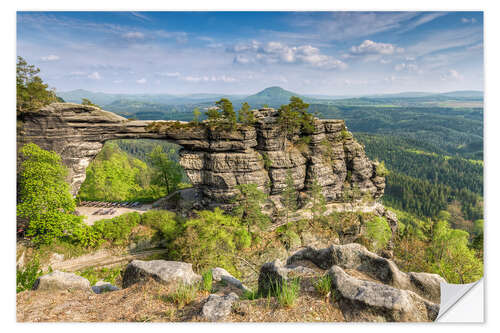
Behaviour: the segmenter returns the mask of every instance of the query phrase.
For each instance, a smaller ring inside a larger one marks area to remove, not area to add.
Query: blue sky
[[[173,94],[208,93],[251,94],[275,85],[300,93],[333,95],[387,93],[407,91],[422,91],[483,90],[483,16],[481,12],[17,12],[17,54],[41,69],[41,76],[49,85],[60,91],[83,89],[113,93],[169,93]]]

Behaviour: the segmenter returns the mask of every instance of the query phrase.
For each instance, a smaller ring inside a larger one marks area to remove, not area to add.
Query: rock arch
[[[72,193],[76,195],[85,178],[85,169],[101,149],[106,141],[116,139],[140,139],[144,138],[166,140],[181,145],[180,162],[195,187],[213,204],[223,204],[235,195],[239,184],[255,183],[270,194],[272,199],[277,199],[284,188],[288,170],[292,173],[297,190],[306,191],[316,178],[321,185],[328,201],[340,201],[346,187],[359,189],[360,193],[374,199],[381,197],[385,186],[385,179],[376,175],[376,164],[366,157],[363,147],[355,141],[347,130],[343,120],[315,120],[315,132],[311,135],[309,144],[285,144],[286,137],[277,124],[277,110],[267,108],[254,111],[257,121],[254,126],[240,126],[233,132],[213,130],[203,125],[193,126],[186,122],[170,121],[148,121],[130,120],[95,107],[69,103],[54,103],[35,112],[24,113],[18,116],[17,148],[32,141],[42,148],[55,151],[61,155],[63,163],[69,168],[68,180],[71,185]]]

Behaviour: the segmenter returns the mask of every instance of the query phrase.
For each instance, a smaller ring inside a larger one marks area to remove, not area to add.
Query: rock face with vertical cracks
[[[143,138],[164,140],[181,145],[180,162],[195,188],[200,191],[210,204],[222,205],[230,201],[237,192],[237,185],[254,183],[273,197],[278,199],[286,184],[287,173],[291,172],[297,191],[306,192],[316,179],[323,188],[323,193],[329,202],[342,201],[346,192],[356,190],[359,196],[374,199],[381,197],[385,186],[385,179],[376,175],[376,164],[366,157],[363,147],[355,141],[347,130],[343,120],[315,120],[315,131],[304,141],[298,132],[292,140],[287,139],[277,123],[278,111],[270,108],[255,110],[256,123],[251,126],[238,125],[237,129],[231,132],[211,127],[205,122],[198,125],[175,121],[131,121],[115,114],[95,107],[69,103],[54,103],[34,112],[23,113],[18,118],[18,129],[17,138],[18,148],[29,142],[34,142],[42,148],[54,151],[61,155],[62,161],[69,169],[68,181],[75,196],[85,178],[85,170],[107,140],[120,139],[139,139]]]

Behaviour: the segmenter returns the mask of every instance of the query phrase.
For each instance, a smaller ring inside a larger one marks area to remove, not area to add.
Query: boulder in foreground
[[[202,309],[202,317],[207,320],[212,321],[219,321],[225,318],[231,313],[232,305],[239,297],[235,293],[231,292],[230,294],[223,296],[213,294],[209,295],[207,300]]]
[[[181,283],[190,285],[201,280],[201,276],[195,273],[192,269],[192,264],[183,262],[160,260],[144,261],[138,260],[134,260],[128,264],[125,270],[122,285],[124,289],[138,282],[153,278],[159,282],[168,284],[175,283]]]
[[[92,291],[90,283],[87,279],[72,273],[62,272],[57,270],[50,273],[42,276],[37,279],[33,287],[34,290],[81,290]]]
[[[428,301],[412,291],[399,289],[380,283],[362,280],[356,278],[346,273],[343,269],[338,266],[333,266],[328,272],[332,280],[332,287],[335,291],[335,296],[347,321],[378,321],[383,322],[387,321],[398,322],[434,321],[439,313],[439,305]]]

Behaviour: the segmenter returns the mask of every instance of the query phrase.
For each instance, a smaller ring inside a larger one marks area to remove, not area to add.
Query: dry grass
[[[40,291],[25,291],[17,295],[17,321],[22,322],[157,322],[204,321],[200,316],[201,309],[209,293],[205,291],[198,291],[192,301],[182,307],[170,302],[165,301],[166,296],[172,292],[174,287],[168,287],[150,279],[148,282],[137,284],[126,289],[97,295],[88,292],[78,291],[60,291],[56,292]],[[306,322],[321,321],[332,322],[345,321],[339,307],[329,299],[322,297],[312,289],[312,281],[305,279],[301,283],[301,291],[292,308],[282,308],[275,297],[236,301],[232,314],[224,321],[243,322]],[[218,288],[218,293],[226,293],[230,291],[225,288]]]

